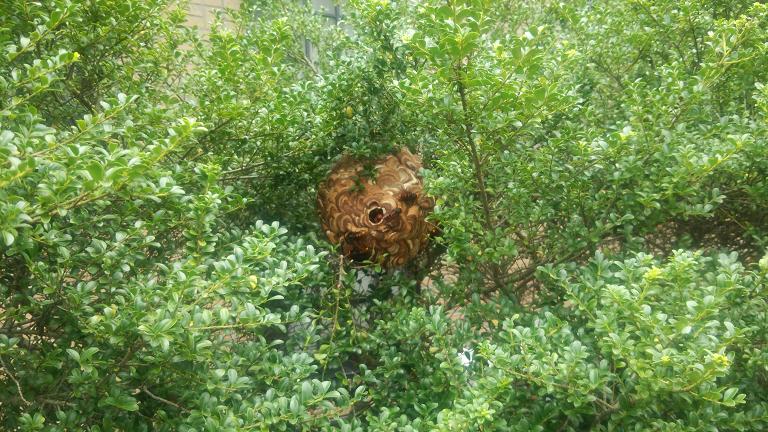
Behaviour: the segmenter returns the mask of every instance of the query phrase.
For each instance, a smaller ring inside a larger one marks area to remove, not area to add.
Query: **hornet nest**
[[[403,148],[396,154],[385,156],[373,162],[374,178],[365,177],[365,164],[348,157],[341,160],[332,170],[327,178],[320,186],[318,192],[318,207],[324,231],[331,242],[339,245],[344,256],[356,261],[373,261],[385,267],[391,267],[403,265],[424,250],[434,226],[425,219],[434,207],[434,201],[423,193],[422,181],[418,173],[422,165],[420,157]]]

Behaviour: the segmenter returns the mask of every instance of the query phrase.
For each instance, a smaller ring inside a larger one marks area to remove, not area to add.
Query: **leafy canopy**
[[[0,428],[11,430],[233,430],[455,431],[478,430],[760,430],[768,427],[767,370],[768,180],[768,6],[735,0],[707,2],[662,0],[553,2],[468,0],[434,1],[348,0],[342,24],[330,25],[301,2],[252,0],[220,17],[206,37],[185,26],[185,6],[162,0],[39,1],[4,0],[0,28]],[[439,204],[431,218],[440,229],[429,256],[402,272],[382,274],[371,296],[355,289],[355,269],[322,239],[314,209],[315,187],[343,154],[372,159],[402,145],[422,153],[425,185]]]

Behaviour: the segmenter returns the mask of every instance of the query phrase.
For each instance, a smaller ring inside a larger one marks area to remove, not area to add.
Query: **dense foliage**
[[[291,0],[253,0],[222,17],[206,37],[185,26],[185,5],[163,0],[0,0],[0,430],[334,430],[413,431],[522,430],[759,430],[768,428],[768,303],[768,5],[748,1],[580,0],[565,2],[465,0],[433,1],[348,0],[342,25],[329,25],[309,8]],[[315,187],[342,154],[371,158],[405,145],[424,155],[426,187],[438,203],[431,220],[441,228],[427,257],[401,272],[383,272],[370,295],[355,289],[355,270],[321,236],[314,207]]]

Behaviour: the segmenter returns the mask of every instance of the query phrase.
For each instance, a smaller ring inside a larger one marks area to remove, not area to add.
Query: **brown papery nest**
[[[434,201],[424,194],[422,180],[418,173],[422,166],[420,157],[403,148],[396,154],[385,156],[368,164],[349,158],[342,159],[332,170],[327,178],[320,186],[318,192],[318,207],[324,231],[332,243],[339,245],[344,256],[356,261],[371,261],[386,267],[401,266],[417,256],[426,246],[435,226],[425,220],[434,207]],[[370,171],[372,175],[365,175]]]

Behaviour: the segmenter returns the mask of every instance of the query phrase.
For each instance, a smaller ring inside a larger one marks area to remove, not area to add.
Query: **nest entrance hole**
[[[375,224],[377,224],[381,222],[384,218],[384,209],[380,207],[376,207],[372,209],[371,209],[368,214],[369,221]]]

